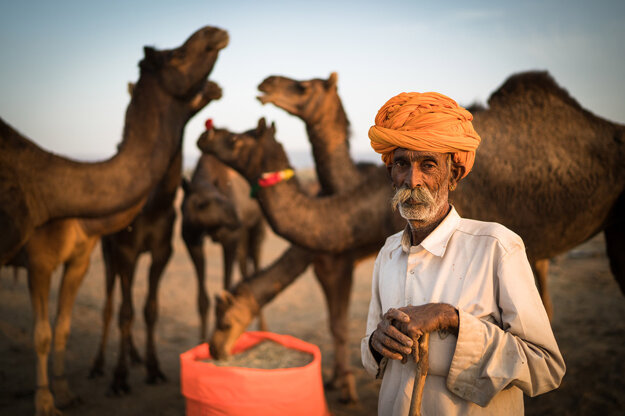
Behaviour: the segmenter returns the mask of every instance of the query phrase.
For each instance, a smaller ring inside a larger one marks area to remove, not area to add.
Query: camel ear
[[[262,132],[266,129],[266,121],[264,117],[263,117],[259,119],[257,127],[257,131]]]
[[[275,121],[272,121],[271,126],[271,130],[272,134],[275,134],[276,130],[276,128]]]
[[[164,58],[163,53],[149,46],[144,46],[144,59],[140,63],[140,68],[147,70],[156,70],[162,67],[164,62]]]
[[[338,80],[338,76],[337,72],[332,72],[329,77],[327,81],[327,84],[328,88],[336,87]]]
[[[131,97],[132,97],[135,85],[134,83],[130,82],[128,82],[127,85],[127,91]]]

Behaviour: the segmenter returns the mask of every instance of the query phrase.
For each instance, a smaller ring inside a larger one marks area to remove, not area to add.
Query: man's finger
[[[412,347],[413,341],[411,337],[401,331],[396,326],[390,325],[385,329],[384,334],[400,343],[402,345],[408,347]]]
[[[409,355],[412,350],[412,346],[403,344],[397,341],[395,338],[391,337],[384,333],[376,334],[375,340],[379,341],[381,344],[387,348],[403,355]]]
[[[384,316],[385,319],[390,320],[397,320],[397,321],[406,323],[410,322],[410,317],[404,312],[398,309],[392,308],[390,308],[386,313]]]
[[[393,351],[387,348],[378,340],[373,340],[372,342],[372,346],[382,355],[391,359],[398,360],[402,360],[403,356],[399,353],[395,351]]]

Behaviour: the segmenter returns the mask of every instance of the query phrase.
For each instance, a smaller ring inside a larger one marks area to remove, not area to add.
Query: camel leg
[[[548,288],[548,277],[549,259],[542,259],[540,260],[536,260],[531,262],[532,269],[534,274],[538,290],[541,298],[549,319],[551,322],[553,315],[553,308],[551,299]]]
[[[207,340],[208,312],[210,301],[208,297],[205,281],[205,261],[203,249],[203,237],[201,233],[196,231],[189,227],[183,225],[182,230],[182,234],[185,245],[190,256],[195,269],[198,287],[197,296],[198,311],[200,319],[200,342],[204,342]]]
[[[625,222],[621,222],[607,227],[604,231],[604,235],[606,243],[606,249],[609,260],[610,268],[623,294],[625,295]]]
[[[152,250],[152,262],[149,274],[149,286],[148,295],[144,309],[144,317],[147,329],[146,348],[146,371],[147,369],[146,383],[151,384],[155,384],[161,381],[166,381],[166,376],[161,372],[157,357],[154,337],[155,327],[158,315],[158,287],[162,275],[172,253],[171,243],[170,245],[171,236],[170,232],[169,240],[165,239],[163,246],[157,250]]]
[[[296,246],[290,246],[282,255],[270,265],[257,273],[248,280],[241,282],[232,290],[231,301],[217,302],[216,313],[216,320],[217,324],[210,343],[212,355],[216,357],[224,357],[228,355],[234,343],[246,329],[261,308],[272,300],[306,270],[314,258],[314,253]],[[228,322],[228,325],[220,325],[224,322]]]
[[[262,245],[265,237],[265,224],[263,221],[259,221],[256,225],[249,230],[248,241],[248,248],[247,252],[252,261],[254,274],[260,270],[260,257]],[[258,326],[261,331],[267,331],[268,327],[264,316],[261,309],[258,314]],[[251,275],[244,274],[244,278],[248,279]]]
[[[248,282],[252,275],[249,268],[249,261],[251,259],[254,273],[259,270],[259,257],[260,249],[254,245],[256,244],[260,244],[254,236],[255,231],[254,228],[249,228],[244,234],[244,238],[240,239],[238,253],[239,267],[243,280]],[[258,323],[258,329],[262,331],[267,331],[267,326],[261,309],[258,313],[257,317]]]
[[[350,368],[348,343],[349,337],[348,313],[352,282],[353,268],[353,259],[348,255],[328,255],[318,255],[314,261],[314,268],[316,276],[322,286],[327,302],[329,313],[329,324],[334,342],[335,356],[334,368],[332,378],[325,386],[331,388],[339,388],[341,392],[340,401],[347,403],[358,403],[355,378]]]
[[[128,374],[126,359],[130,351],[132,342],[130,333],[134,315],[134,311],[132,303],[132,287],[136,262],[136,258],[131,259],[123,258],[125,256],[119,256],[119,271],[122,293],[122,301],[118,315],[118,324],[120,331],[120,347],[118,359],[110,389],[112,393],[118,395],[130,392],[130,387],[127,382]]]
[[[241,233],[242,236],[237,243],[236,253],[237,261],[239,268],[241,276],[241,280],[247,280],[250,274],[249,261],[249,248],[248,243],[249,241],[248,236],[246,231],[245,233]],[[226,290],[230,290],[230,287],[225,287]]]
[[[236,258],[239,244],[238,238],[231,238],[233,239],[228,239],[222,242],[223,263],[224,269],[224,290],[230,290],[232,285],[232,277],[234,262]]]
[[[86,273],[90,263],[90,256],[97,241],[97,238],[92,238],[83,246],[83,250],[65,263],[65,268],[59,293],[57,313],[54,336],[53,363],[53,372],[52,387],[58,408],[65,408],[81,402],[80,398],[70,391],[65,371],[65,360],[67,340],[70,332],[71,324],[71,316],[73,307],[77,293]]]
[[[90,370],[89,379],[104,375],[103,369],[105,360],[105,352],[112,313],[113,306],[116,271],[113,256],[111,256],[110,250],[105,248],[107,239],[102,239],[101,242],[105,268],[105,283],[106,297],[104,306],[102,312],[102,321],[103,325],[102,329],[101,340],[98,352]]]
[[[33,311],[34,319],[34,346],[37,361],[36,368],[36,379],[35,410],[37,416],[61,415],[54,405],[54,399],[50,390],[48,375],[48,359],[52,337],[51,329],[49,319],[48,307],[50,287],[50,276],[52,271],[44,267],[39,267],[38,263],[31,257],[30,260],[28,277],[29,289]]]

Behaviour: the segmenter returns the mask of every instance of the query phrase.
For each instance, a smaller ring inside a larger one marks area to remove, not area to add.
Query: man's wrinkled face
[[[436,219],[441,212],[446,212],[448,204],[448,190],[451,174],[450,154],[418,151],[399,148],[394,151],[393,163],[388,167],[396,192],[392,200],[392,206],[399,209],[400,214],[404,219],[428,223]]]

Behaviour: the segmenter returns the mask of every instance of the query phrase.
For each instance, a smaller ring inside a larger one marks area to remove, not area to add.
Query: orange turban
[[[473,166],[476,150],[481,140],[471,123],[473,117],[471,113],[446,96],[435,92],[419,93],[401,93],[387,101],[378,112],[375,121],[375,125],[370,128],[368,133],[373,150],[382,154],[382,159],[386,165],[392,164],[392,155],[394,150],[399,147],[419,151],[429,151],[441,153],[452,153],[454,162],[465,167],[465,172],[463,177],[467,175]]]

